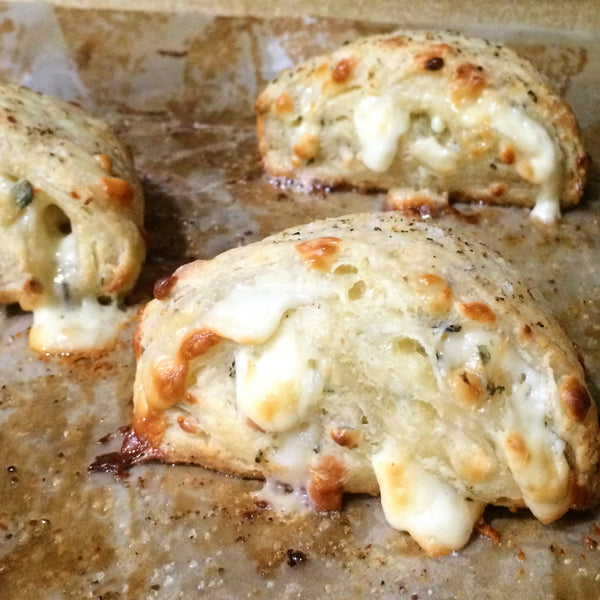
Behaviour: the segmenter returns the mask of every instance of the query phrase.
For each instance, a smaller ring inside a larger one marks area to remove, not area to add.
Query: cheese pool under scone
[[[489,249],[421,221],[408,221],[393,212],[325,220],[291,229],[257,243],[228,251],[211,260],[189,263],[155,285],[156,298],[144,307],[133,339],[138,364],[134,392],[133,434],[127,442],[127,453],[178,462],[192,462],[225,472],[282,482],[307,493],[315,510],[339,509],[343,492],[379,494],[390,525],[409,532],[429,554],[442,554],[465,545],[486,504],[528,508],[546,524],[571,509],[592,506],[598,495],[598,417],[571,342],[506,264]]]
[[[142,232],[143,216],[143,200],[142,191],[129,153],[104,123],[88,115],[79,107],[22,87],[3,84],[0,88],[0,230],[3,234],[0,249],[0,303],[20,303],[22,309],[34,311],[34,318],[29,339],[31,347],[38,351],[57,352],[98,348],[106,345],[115,339],[126,316],[117,304],[136,282],[145,254],[145,245]]]
[[[416,202],[426,205],[450,198],[533,207],[532,216],[549,223],[560,217],[560,208],[578,203],[586,182],[587,157],[571,107],[555,94],[532,65],[504,46],[448,32],[431,33],[401,31],[391,34],[362,38],[329,54],[319,56],[279,73],[257,100],[259,146],[265,170],[270,176],[308,186],[352,186],[362,189],[387,189],[392,206],[414,209]]]

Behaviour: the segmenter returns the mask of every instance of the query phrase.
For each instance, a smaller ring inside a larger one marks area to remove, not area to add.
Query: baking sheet
[[[340,514],[287,516],[261,508],[253,494],[261,485],[212,473],[198,467],[152,464],[136,467],[125,481],[86,469],[96,456],[119,447],[119,428],[129,422],[134,362],[126,330],[120,347],[98,358],[40,357],[27,350],[26,336],[31,317],[12,307],[0,314],[0,598],[91,598],[109,600],[152,598],[483,598],[600,598],[600,510],[568,515],[550,526],[541,526],[525,511],[487,510],[486,519],[501,533],[498,545],[476,534],[465,549],[446,557],[428,559],[408,535],[389,528],[376,498],[348,498]],[[133,150],[147,196],[148,259],[132,300],[134,307],[149,298],[154,280],[193,258],[208,258],[230,247],[253,241],[284,227],[328,215],[381,209],[384,197],[347,192],[324,196],[271,187],[258,168],[252,103],[264,84],[281,68],[361,35],[393,29],[391,24],[300,17],[271,19],[194,13],[138,13],[80,10],[22,3],[0,5],[0,76],[79,103],[109,121]],[[521,269],[528,283],[540,291],[583,354],[593,395],[600,399],[600,175],[595,165],[584,201],[553,228],[535,224],[519,209],[474,207],[479,222],[474,225],[448,215],[440,219],[483,239]],[[466,18],[463,31],[507,42],[532,59],[574,106],[593,160],[600,164],[600,39],[595,34],[505,26],[498,28],[470,24]]]

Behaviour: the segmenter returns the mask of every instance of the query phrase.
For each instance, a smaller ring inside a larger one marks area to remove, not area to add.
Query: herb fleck
[[[13,187],[13,193],[18,207],[22,209],[29,205],[33,199],[33,189],[31,184],[28,180],[24,179],[15,183]]]
[[[485,345],[479,345],[477,346],[480,359],[484,364],[490,361],[491,357],[490,353],[488,349]]]
[[[505,389],[505,387],[501,385],[497,385],[490,381],[491,382],[488,382],[486,386],[486,390],[490,396],[494,396],[497,393],[502,393]]]

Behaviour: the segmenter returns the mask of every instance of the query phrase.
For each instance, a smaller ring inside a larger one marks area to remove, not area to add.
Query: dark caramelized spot
[[[591,399],[584,385],[574,375],[568,375],[560,386],[559,391],[560,398],[568,413],[572,417],[577,421],[583,421],[585,418],[591,406]]]
[[[155,283],[153,290],[155,298],[160,301],[166,300],[169,296],[170,292],[177,282],[177,277],[173,275],[159,278]]]
[[[130,469],[136,464],[150,460],[159,460],[163,458],[162,453],[158,447],[163,438],[166,422],[162,413],[158,414],[150,413],[148,418],[142,419],[143,423],[137,422],[139,426],[139,431],[132,427],[128,427],[124,429],[125,436],[120,451],[108,453],[98,456],[88,467],[88,472],[109,472],[118,477],[126,477]],[[150,433],[151,437],[145,434]]]
[[[426,62],[426,69],[430,71],[436,71],[442,69],[444,65],[444,59],[438,56],[436,56],[431,58]]]
[[[304,552],[298,550],[288,549],[287,554],[288,558],[287,563],[290,567],[294,567],[307,561],[308,557]]]

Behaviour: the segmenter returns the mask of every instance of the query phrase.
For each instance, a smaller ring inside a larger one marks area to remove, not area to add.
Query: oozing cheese
[[[367,96],[360,101],[354,112],[354,124],[361,147],[361,159],[366,166],[375,172],[384,172],[390,167],[396,154],[399,138],[408,130],[410,123],[410,113],[393,98],[388,96],[379,97],[373,96]]]
[[[378,172],[384,172],[391,166],[398,149],[399,140],[410,128],[412,115],[428,113],[433,133],[442,133],[446,128],[446,122],[438,112],[440,104],[446,112],[445,120],[458,122],[463,130],[483,130],[490,128],[498,133],[501,139],[514,145],[517,154],[515,168],[522,178],[539,186],[538,197],[531,215],[545,222],[551,222],[560,217],[558,180],[560,173],[558,150],[545,129],[521,110],[510,106],[493,92],[486,89],[476,100],[455,105],[450,98],[434,98],[427,93],[417,102],[413,99],[388,95],[364,97],[355,107],[353,116],[355,129],[360,146],[360,158],[369,169]],[[433,136],[416,139],[408,150],[419,162],[440,173],[447,173],[454,170],[457,156],[458,139],[452,139],[446,144],[442,144]]]
[[[70,287],[77,283],[78,267],[79,260],[77,250],[77,243],[75,235],[71,233],[63,238],[60,242],[55,254],[57,267],[54,279],[54,290],[57,297],[68,301],[70,296]]]
[[[106,306],[99,304],[95,298],[84,298],[80,302],[74,303],[49,303],[36,309],[33,314],[33,323],[29,336],[29,344],[35,351],[46,352],[60,350],[65,352],[105,346],[115,339],[124,318],[124,313],[115,306],[110,305]]]
[[[393,527],[406,531],[431,555],[445,554],[452,549],[464,546],[470,538],[474,526],[481,515],[484,505],[461,496],[454,488],[435,477],[422,468],[405,453],[395,450],[390,444],[371,459],[380,489],[382,506],[387,520]]]
[[[284,431],[300,423],[322,391],[323,377],[318,367],[317,361],[310,358],[311,344],[300,338],[295,330],[284,323],[279,333],[267,344],[258,350],[251,347],[243,347],[236,353],[236,398],[238,409],[265,431]]]
[[[319,298],[322,294],[317,290],[303,285],[299,282],[281,280],[283,281],[264,281],[259,289],[255,286],[238,286],[233,293],[214,304],[203,316],[203,325],[220,336],[228,338],[242,344],[259,344],[265,341],[273,334],[286,310],[291,309]]]
[[[451,171],[456,167],[457,151],[441,144],[432,136],[415,140],[410,149],[410,153],[420,162],[426,165],[435,171],[443,173],[447,173]]]
[[[126,318],[126,314],[116,306],[116,303],[100,304],[94,296],[88,295],[81,296],[81,290],[84,285],[80,280],[80,259],[76,234],[72,232],[62,237],[42,235],[40,240],[45,246],[46,256],[40,255],[39,262],[43,259],[45,263],[36,266],[45,291],[40,303],[33,311],[33,323],[29,336],[29,343],[32,349],[41,352],[69,352],[106,346],[116,338]],[[34,229],[39,223],[38,214],[32,210],[32,214],[22,217],[22,226],[30,226]]]

